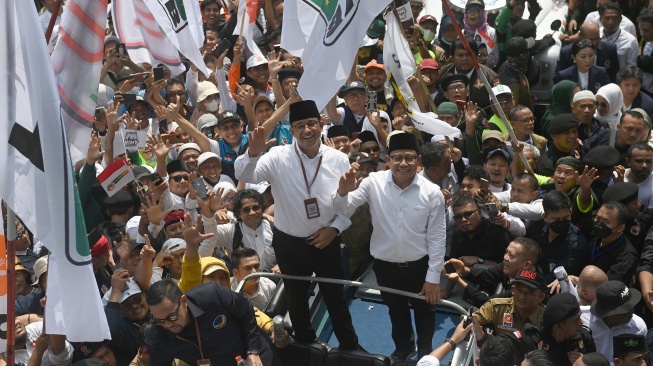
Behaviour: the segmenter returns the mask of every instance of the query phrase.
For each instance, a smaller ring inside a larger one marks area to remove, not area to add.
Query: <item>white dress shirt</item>
[[[366,202],[370,205],[373,230],[370,242],[370,252],[374,258],[389,262],[409,262],[418,260],[427,255],[429,268],[426,275],[425,281],[436,284],[440,284],[440,274],[443,267],[443,260],[445,253],[446,239],[445,200],[439,187],[417,173],[409,186],[402,190],[394,183],[391,171],[372,173],[362,181],[358,189],[341,198],[334,188],[333,198],[335,206],[345,209],[349,217],[356,208]]]
[[[326,227],[334,227],[341,232],[348,228],[351,222],[348,218],[337,213],[332,204],[332,193],[337,190],[340,177],[351,168],[347,155],[335,149],[321,145],[318,154],[312,159],[305,155],[294,141],[289,145],[271,147],[269,152],[259,157],[250,158],[247,152],[239,156],[235,163],[235,172],[237,180],[249,183],[256,183],[267,180],[271,186],[271,191],[275,201],[275,227],[286,234],[297,237],[307,237]],[[320,216],[312,219],[307,218],[306,207],[304,202],[309,196],[296,149],[303,162],[309,184],[313,181],[318,163],[323,156],[322,163],[317,176],[311,188],[311,198],[317,199]]]
[[[639,46],[636,38],[628,32],[620,29],[610,36],[604,36],[604,27],[600,27],[600,35],[601,39],[616,45],[617,49],[617,53],[620,65],[620,70],[622,70],[629,66],[637,66],[637,59],[639,55]]]
[[[636,29],[634,23],[629,19],[625,16],[622,16],[622,19],[620,23],[620,28],[636,37],[637,37]],[[598,11],[593,11],[588,14],[585,19],[584,23],[591,21],[597,23],[599,27],[603,27],[602,23],[600,20],[600,16]]]
[[[253,306],[261,310],[264,310],[272,297],[276,289],[276,284],[268,278],[263,277],[259,277],[259,283],[257,291],[253,296],[249,296],[245,291],[242,291],[242,294],[252,302]],[[238,287],[239,283],[235,276],[230,278],[230,282],[232,291],[236,291]]]
[[[649,209],[653,209],[653,174],[649,174],[649,175],[645,180],[640,183],[637,183],[638,187],[638,200],[642,207],[641,211],[644,212]],[[626,176],[630,175],[630,168],[627,168],[624,177],[624,182],[629,182]]]
[[[273,232],[270,222],[266,220],[262,220],[262,222],[256,230],[252,229],[240,222],[236,222],[218,225],[216,233],[216,239],[219,246],[227,248],[230,254],[233,249],[233,240],[235,233],[235,225],[239,225],[242,233],[242,242],[244,246],[255,250],[259,257],[262,271],[270,271],[277,263],[275,252],[272,246]]]

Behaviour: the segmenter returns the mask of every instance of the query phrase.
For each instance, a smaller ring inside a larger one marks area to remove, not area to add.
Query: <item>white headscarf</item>
[[[596,119],[602,122],[606,122],[611,127],[616,128],[621,116],[621,110],[623,106],[623,94],[619,86],[613,83],[604,86],[599,89],[596,95],[604,98],[609,103],[609,113],[604,116],[600,116],[597,109],[595,116]]]

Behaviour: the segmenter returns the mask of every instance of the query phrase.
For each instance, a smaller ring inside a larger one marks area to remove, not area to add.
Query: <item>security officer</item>
[[[607,188],[603,194],[603,202],[615,201],[623,204],[626,208],[628,212],[628,219],[624,231],[626,237],[640,254],[645,244],[646,236],[651,226],[651,219],[644,213],[640,212],[640,208],[641,204],[638,200],[638,184],[629,182],[618,182]]]
[[[590,332],[582,326],[581,313],[580,307],[575,296],[569,293],[559,293],[550,299],[544,312],[540,328],[527,323],[521,330],[508,334],[499,337],[506,337],[510,340],[514,353],[518,356],[517,364],[521,363],[525,354],[533,350],[540,349],[546,350],[554,364],[558,366],[570,366],[583,354],[595,352],[596,348]]]
[[[613,353],[614,357],[613,362],[615,366],[645,366],[647,363],[647,354],[648,350],[646,344],[646,340],[644,336],[641,335],[626,334],[613,337]]]
[[[512,285],[512,297],[508,298],[494,298],[485,303],[474,315],[481,326],[492,327],[494,335],[506,334],[520,330],[526,324],[531,324],[535,326],[539,326],[542,315],[546,307],[541,303],[545,298],[545,294],[547,290],[547,284],[543,276],[536,272],[523,269],[517,276]]]
[[[598,179],[593,182],[590,187],[595,196],[600,200],[594,207],[600,206],[606,200],[602,200],[603,192],[606,190],[613,179],[613,172],[616,171],[620,161],[619,151],[614,147],[606,145],[599,145],[589,150],[582,159],[582,161],[591,168],[596,168],[597,170]],[[625,169],[621,167],[622,176]]]

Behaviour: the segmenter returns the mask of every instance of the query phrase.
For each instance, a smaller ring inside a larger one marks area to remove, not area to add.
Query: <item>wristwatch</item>
[[[250,355],[259,355],[259,350],[248,350],[247,353],[248,357]]]

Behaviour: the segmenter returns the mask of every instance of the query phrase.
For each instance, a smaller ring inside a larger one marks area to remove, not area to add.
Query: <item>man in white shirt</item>
[[[275,224],[273,246],[281,272],[288,275],[311,276],[314,272],[317,276],[342,279],[344,275],[338,235],[350,225],[350,219],[337,213],[332,204],[332,195],[338,184],[338,179],[351,168],[347,155],[320,143],[321,131],[320,114],[314,101],[304,100],[290,105],[289,119],[293,136],[293,144],[272,147],[264,156],[259,156],[275,143],[275,139],[268,141],[264,129],[260,127],[251,132],[248,151],[238,157],[235,163],[236,178],[248,183],[269,182],[275,199]],[[323,294],[341,349],[360,349],[349,310],[341,285],[321,284],[320,289]],[[295,339],[301,342],[319,341],[311,324],[308,303],[309,281],[286,281],[285,286],[288,292],[288,307],[295,334]]]
[[[241,247],[234,250],[231,257],[233,267],[233,277],[231,277],[231,289],[235,291],[243,279],[250,274],[261,271],[261,265],[259,257],[254,249]],[[274,294],[276,288],[276,284],[268,278],[262,277],[249,279],[243,286],[243,295],[250,300],[254,306],[260,309],[265,309],[268,303]]]
[[[612,360],[613,350],[613,337],[622,334],[626,334],[647,335],[647,329],[646,325],[642,318],[637,315],[633,314],[634,307],[641,299],[641,293],[637,289],[629,288],[620,281],[612,280],[599,285],[596,291],[596,297],[591,306],[589,312],[585,311],[580,315],[584,325],[590,328],[596,346],[596,350],[608,358]]]
[[[338,190],[334,195],[334,206],[344,207],[346,201],[346,210],[350,214],[359,206],[367,202],[370,206],[373,229],[370,245],[371,254],[375,259],[373,266],[379,285],[424,295],[426,301],[381,292],[382,299],[388,307],[392,328],[392,336],[396,349],[390,357],[394,361],[407,359],[415,355],[415,348],[409,302],[414,307],[419,357],[427,355],[432,351],[432,340],[435,329],[434,316],[431,305],[439,303],[440,291],[440,275],[443,265],[446,238],[445,223],[445,199],[439,187],[416,173],[420,160],[419,149],[416,136],[402,132],[390,136],[388,147],[388,160],[390,171],[371,173],[356,190],[357,181],[354,172],[350,171],[341,178]]]
[[[617,53],[621,71],[629,66],[636,66],[639,53],[639,48],[637,38],[628,32],[621,29],[620,25],[622,17],[622,10],[618,3],[608,3],[599,9],[600,20],[603,25],[600,31],[601,39],[617,46]]]
[[[625,162],[631,167],[625,170],[624,181],[638,184],[638,199],[644,212],[646,212],[649,217],[653,217],[653,148],[646,141],[632,145],[629,149]]]
[[[631,34],[635,37],[637,37],[636,29],[634,24],[631,20],[626,17],[622,17],[622,19],[619,25],[621,29]],[[601,28],[603,25],[600,20],[600,16],[598,10],[588,13],[583,24],[591,21],[597,23]],[[613,1],[609,0],[598,0],[596,4],[598,9],[599,7]]]

